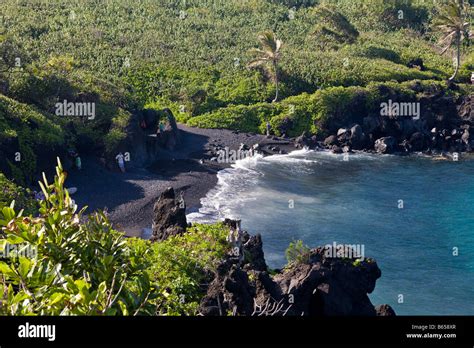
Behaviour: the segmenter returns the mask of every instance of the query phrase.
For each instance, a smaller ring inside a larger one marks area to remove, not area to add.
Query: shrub
[[[1,172],[0,174],[0,206],[7,206],[13,201],[15,201],[15,205],[17,209],[24,210],[24,214],[35,214],[38,208],[37,203],[34,199],[32,192],[28,189],[22,188],[6,178]]]
[[[234,74],[227,74],[221,77],[216,83],[215,90],[215,99],[220,105],[224,106],[234,104],[241,104],[248,105],[268,100],[272,100],[275,94],[275,85],[271,83],[265,83],[264,78],[259,71],[252,71],[250,72],[240,71]],[[283,81],[279,87],[280,91],[279,92],[281,96],[290,95],[288,88]]]
[[[165,97],[158,97],[152,102],[146,104],[144,109],[150,109],[158,111],[161,111],[167,108],[171,110],[177,121],[181,123],[186,123],[193,115],[187,110],[191,110],[187,106],[179,102],[174,102],[170,100]]]
[[[301,95],[290,97],[282,101],[279,106],[279,114],[271,119],[270,123],[275,134],[280,135],[285,134],[289,136],[299,136],[305,131],[311,130],[312,118],[315,112],[314,95],[303,93]]]
[[[122,129],[118,128],[112,128],[105,137],[105,148],[106,154],[110,156],[117,152],[117,150],[122,143],[126,138],[127,136],[125,132]]]
[[[164,315],[196,315],[200,301],[205,293],[205,287],[213,278],[218,264],[230,248],[226,238],[229,232],[227,227],[220,223],[215,225],[195,225],[182,235],[171,237],[161,243],[152,243],[141,240],[133,240],[133,245],[145,245],[150,252],[147,258],[150,262],[150,266],[147,271],[152,283],[155,288],[160,289],[155,300],[151,301],[157,307],[157,314]]]
[[[126,238],[112,227],[107,218],[102,212],[96,212],[86,219],[82,217],[86,207],[79,211],[64,188],[65,175],[58,161],[57,174],[53,183],[49,183],[45,176],[41,185],[45,198],[39,205],[39,217],[24,216],[16,211],[13,203],[8,207],[0,195],[0,250],[5,250],[6,245],[36,251],[28,256],[20,253],[0,259],[0,282],[4,285],[0,294],[0,315],[168,315],[197,314],[197,307],[205,291],[205,284],[211,280],[218,264],[231,247],[226,240],[228,228],[222,224],[192,226],[185,234],[169,238],[165,241],[153,244],[148,241]]]
[[[336,7],[323,6],[319,6],[315,9],[314,14],[317,19],[318,23],[313,34],[318,44],[324,49],[327,45],[331,45],[337,49],[337,44],[354,43],[360,34],[357,30],[344,15],[337,11]]]
[[[268,103],[261,103],[248,106],[243,105],[231,106],[225,108],[217,109],[216,111],[192,118],[188,121],[188,125],[197,127],[208,128],[225,128],[248,132],[259,132],[260,125],[264,121],[271,118],[277,111],[277,107]]]
[[[290,242],[289,247],[286,249],[285,254],[289,265],[292,264],[298,264],[305,263],[309,262],[310,253],[310,249],[308,246],[304,245],[302,241],[300,240],[296,240],[298,241],[294,241]]]
[[[308,7],[316,5],[318,2],[318,0],[269,0],[269,1],[274,3],[281,4],[289,8],[293,8],[293,7],[297,8],[304,7]]]
[[[334,87],[316,91],[313,95],[305,94],[288,98],[282,101],[285,110],[289,110],[272,119],[271,123],[274,130],[278,135],[285,133],[290,136],[296,136],[300,135],[305,131],[315,134],[338,131],[337,129],[351,122],[360,122],[366,111],[366,93],[364,89],[359,87]]]
[[[347,0],[327,0],[323,1],[335,6],[357,24],[358,27],[363,30],[372,30],[376,29],[386,31],[410,27],[419,30],[423,30],[426,22],[429,18],[430,11],[433,7],[435,3],[432,3],[414,0],[410,1],[404,0],[390,0],[392,1],[376,0],[353,1]]]
[[[64,144],[67,132],[62,129],[60,121],[54,122],[45,115],[34,108],[25,104],[20,103],[0,94],[0,125],[4,126],[0,131],[0,151],[10,163],[9,167],[6,166],[6,160],[0,167],[6,174],[10,174],[13,179],[18,183],[23,185],[31,183],[37,168],[37,153],[41,153],[53,152]],[[14,161],[17,154],[21,156],[19,161]]]
[[[14,205],[0,207],[0,225],[2,229],[2,237],[0,241],[0,249],[4,250],[7,244],[34,250],[33,255],[9,257],[0,262],[0,276],[3,287],[0,313],[4,315],[103,315],[152,314],[154,308],[146,302],[153,297],[153,290],[144,268],[146,264],[144,260],[145,250],[132,249],[128,247],[124,237],[113,229],[105,216],[101,213],[94,214],[84,223],[80,222],[84,209],[79,212],[64,187],[65,175],[59,162],[54,183],[48,183],[45,177],[41,185],[45,198],[40,204],[38,217],[24,217],[14,209]]]

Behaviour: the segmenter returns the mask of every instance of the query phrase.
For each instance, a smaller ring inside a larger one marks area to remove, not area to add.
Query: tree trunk
[[[279,95],[279,81],[278,70],[276,62],[273,62],[274,71],[275,75],[275,85],[276,89],[275,93],[275,97],[272,102],[273,103],[278,101]]]
[[[459,71],[460,65],[460,60],[461,46],[460,33],[458,33],[456,37],[456,63],[455,70],[453,74],[449,79],[450,82],[454,80],[456,77]]]

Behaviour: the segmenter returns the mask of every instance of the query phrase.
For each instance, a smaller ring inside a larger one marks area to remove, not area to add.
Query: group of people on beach
[[[159,136],[165,131],[166,127],[167,124],[162,120],[160,120],[156,131],[157,136]],[[145,119],[143,119],[140,123],[140,127],[143,129],[147,129],[148,125]],[[169,120],[168,121],[169,123]]]
[[[73,160],[75,169],[76,169],[80,171],[82,170],[82,162],[81,158],[78,153],[75,150],[71,149],[69,151],[69,155]],[[118,166],[122,173],[125,173],[125,155],[121,152],[114,158],[117,162]]]

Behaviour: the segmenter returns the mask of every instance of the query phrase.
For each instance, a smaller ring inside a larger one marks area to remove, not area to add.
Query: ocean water
[[[438,161],[422,156],[405,157],[353,154],[345,161],[343,155],[302,150],[289,155],[248,158],[219,173],[217,186],[201,201],[203,205],[199,213],[189,214],[189,219],[196,221],[212,221],[229,217],[242,219],[242,227],[253,234],[260,233],[263,237],[265,257],[270,267],[279,268],[286,263],[284,252],[292,240],[300,240],[312,247],[330,244],[358,244],[364,246],[365,256],[375,258],[383,274],[370,297],[374,304],[388,303],[401,315],[474,315],[474,160]]]

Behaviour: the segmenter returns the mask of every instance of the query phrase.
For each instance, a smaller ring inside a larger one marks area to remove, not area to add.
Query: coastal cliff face
[[[435,83],[431,84],[414,81],[409,83],[385,85],[381,84],[372,86],[370,90],[362,89],[343,105],[340,110],[328,112],[322,121],[317,119],[316,110],[310,114],[314,119],[305,126],[306,130],[297,137],[290,138],[284,135],[295,133],[290,116],[282,119],[287,119],[287,128],[271,128],[271,132],[282,136],[267,136],[250,143],[242,141],[246,147],[264,155],[283,154],[305,147],[312,149],[326,149],[336,153],[349,153],[353,151],[363,151],[372,153],[404,155],[416,152],[422,152],[428,155],[432,154],[473,152],[474,146],[474,102],[469,87],[452,84]],[[209,146],[203,158],[217,163],[220,154],[228,145],[223,141],[217,141]],[[311,133],[312,126],[318,130],[317,134]]]
[[[355,256],[340,258],[334,253],[329,256],[326,248],[318,248],[306,251],[282,270],[270,270],[267,266],[264,255],[261,235],[252,236],[248,232],[240,230],[240,221],[226,220],[225,224],[230,228],[227,240],[231,246],[230,251],[218,266],[213,279],[207,286],[205,295],[200,302],[199,314],[206,316],[240,315],[249,316],[355,316],[396,315],[389,305],[374,307],[367,295],[374,290],[377,279],[381,277],[381,272],[373,258],[360,260]],[[161,241],[171,236],[185,231],[186,221],[182,208],[176,200],[173,189],[170,188],[163,193],[155,206],[155,216],[153,222],[153,241]]]
[[[205,316],[234,315],[257,316],[356,316],[396,315],[389,305],[374,307],[367,295],[373,291],[377,280],[382,275],[374,259],[366,259],[361,262],[351,259],[332,258],[326,257],[324,248],[311,249],[305,260],[288,265],[284,270],[270,272],[265,264],[260,236],[251,236],[246,232],[242,232],[242,257],[230,255],[220,264],[216,275],[200,305],[200,313]]]

